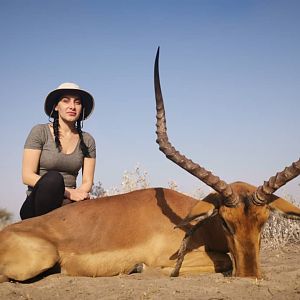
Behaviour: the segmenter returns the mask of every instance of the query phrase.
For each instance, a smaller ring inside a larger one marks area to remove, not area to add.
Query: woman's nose
[[[75,109],[75,102],[71,101],[69,102],[69,106],[71,109]]]

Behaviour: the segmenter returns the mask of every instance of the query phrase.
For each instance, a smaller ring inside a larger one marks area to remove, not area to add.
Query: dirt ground
[[[140,274],[123,275],[114,277],[95,278],[77,277],[71,277],[60,274],[56,274],[50,275],[32,283],[25,283],[8,282],[0,284],[0,299],[10,300],[17,299],[51,300],[56,299],[72,300],[81,299],[87,300],[92,299],[212,299],[300,299],[300,245],[295,246],[290,246],[280,250],[266,250],[262,251],[261,256],[262,267],[264,275],[264,279],[260,280],[240,278],[225,277],[221,274],[200,275],[191,277],[186,277],[170,278],[163,275],[156,270],[149,270]]]

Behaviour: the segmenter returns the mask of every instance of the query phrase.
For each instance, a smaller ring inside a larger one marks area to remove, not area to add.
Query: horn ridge
[[[283,171],[276,173],[276,175],[271,177],[268,181],[264,181],[264,184],[258,187],[254,195],[254,203],[260,205],[268,203],[270,200],[270,195],[271,195],[278,189],[284,185],[291,180],[300,175],[300,158],[298,161],[294,162],[289,166],[284,169]]]
[[[166,120],[164,105],[161,89],[160,83],[159,72],[159,48],[158,48],[155,60],[154,73],[154,83],[156,103],[156,118],[157,120],[156,125],[157,131],[156,129],[157,138],[156,142],[159,144],[159,148],[166,156],[166,157],[185,170],[199,179],[219,193],[225,197],[224,204],[228,206],[236,206],[239,201],[238,197],[233,191],[230,185],[223,181],[218,177],[214,175],[209,171],[199,165],[188,159],[173,147],[169,141],[167,133]]]

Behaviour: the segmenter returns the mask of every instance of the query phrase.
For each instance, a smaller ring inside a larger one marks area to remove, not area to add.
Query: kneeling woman
[[[48,95],[45,101],[45,112],[49,117],[49,121],[52,117],[54,122],[47,124],[40,124],[33,127],[25,143],[24,150],[22,168],[22,173],[23,183],[28,186],[27,197],[21,208],[20,213],[21,219],[25,219],[45,214],[67,203],[89,199],[89,193],[92,187],[93,182],[96,156],[96,148],[94,139],[91,135],[81,130],[83,120],[89,117],[93,110],[94,106],[94,101],[92,96],[87,92],[81,89],[75,83],[63,83],[55,90]],[[80,186],[76,188],[76,181],[78,173],[82,168],[82,182]]]

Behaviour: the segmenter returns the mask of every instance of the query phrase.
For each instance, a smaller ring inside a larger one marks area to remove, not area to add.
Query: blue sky
[[[97,142],[97,162],[95,182],[100,181],[106,189],[119,185],[125,170],[132,171],[138,162],[148,173],[152,186],[167,186],[170,180],[176,181],[181,191],[191,193],[199,187],[206,191],[206,187],[195,178],[165,158],[155,143],[155,112],[153,84],[153,64],[157,47],[161,46],[160,67],[161,81],[165,103],[170,141],[178,150],[228,182],[240,180],[258,185],[299,158],[300,140],[299,136],[300,86],[300,1],[213,1],[169,1],[165,0],[155,1],[103,1],[79,0],[67,1],[0,0],[0,26],[1,48],[0,62],[1,104],[0,119],[2,132],[1,161],[1,172],[0,207],[5,208],[17,215],[25,196],[25,188],[21,180],[21,165],[23,146],[28,133],[33,125],[49,121],[43,111],[45,96],[63,82],[76,82],[95,96],[96,106],[92,117],[85,122],[84,129],[92,134]],[[299,177],[278,191],[279,195],[291,194],[299,202]]]

